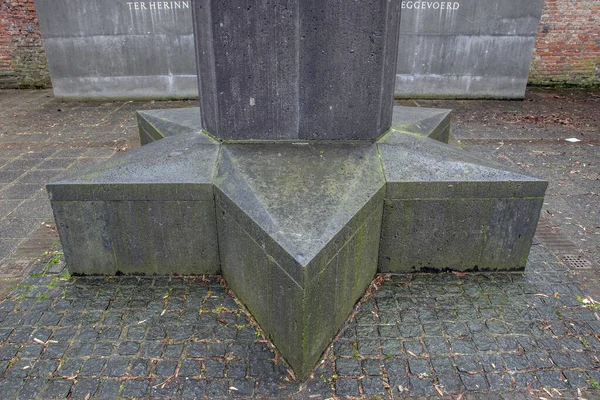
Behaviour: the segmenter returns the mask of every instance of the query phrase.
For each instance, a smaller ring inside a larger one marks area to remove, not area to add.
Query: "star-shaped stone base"
[[[500,165],[470,156],[441,142],[448,141],[449,111],[395,107],[393,129],[375,143],[334,141],[221,143],[202,133],[198,108],[138,112],[142,148],[47,186],[69,269],[77,274],[215,274],[220,272],[301,379],[306,378],[378,270],[382,272],[436,270],[512,270],[524,268],[539,215],[547,183]]]

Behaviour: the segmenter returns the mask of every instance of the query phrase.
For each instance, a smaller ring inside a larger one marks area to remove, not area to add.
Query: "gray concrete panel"
[[[191,12],[191,0],[162,2],[159,10],[157,6],[159,2],[151,1],[103,0],[99,1],[79,0],[36,0],[35,5],[41,29],[45,38],[80,36],[98,36],[107,35],[118,36],[160,34],[183,35],[190,35],[192,22]],[[164,3],[168,3],[168,8],[164,8]],[[140,8],[142,2],[145,8]],[[148,3],[154,3],[153,7]]]
[[[127,98],[132,99],[197,97],[191,10],[191,1],[145,2],[129,2],[122,0],[104,0],[91,2],[84,0],[39,0],[35,2],[56,97],[84,99],[99,98]],[[148,9],[135,10],[143,3]],[[150,9],[150,3],[154,4],[154,9]]]
[[[462,0],[453,2],[425,1],[406,1],[402,2],[401,43],[399,50],[395,94],[402,97],[523,98],[528,77],[543,0],[537,0],[525,3],[515,0],[501,2],[489,0]]]
[[[464,98],[495,99],[523,99],[527,83],[527,77],[517,77],[467,76],[469,75],[460,76],[421,74],[397,74],[395,97],[418,98]]]
[[[118,99],[135,100],[174,99],[185,99],[197,97],[197,76],[193,75],[182,75],[128,76],[116,77],[112,76],[96,77],[60,78],[52,79],[54,93],[56,98],[67,100],[96,100],[107,99],[114,100]]]
[[[420,2],[350,2],[341,7],[335,2],[276,2],[277,7],[255,5],[248,10],[231,1],[200,9],[203,2],[197,2],[197,18],[205,22],[196,27],[196,35],[222,41],[216,48],[210,40],[199,40],[197,53],[194,49],[192,18],[193,1],[147,1],[101,0],[93,2],[82,0],[37,0],[36,4],[56,96],[62,98],[178,98],[198,96],[194,53],[201,68],[202,105],[207,130],[215,132],[217,119],[231,128],[231,116],[244,120],[253,127],[271,132],[273,137],[285,137],[288,130],[302,128],[302,138],[323,137],[331,134],[331,127],[307,120],[303,128],[296,123],[297,96],[306,96],[305,111],[325,117],[333,112],[340,112],[338,128],[347,125],[347,136],[355,136],[359,130],[356,121],[371,121],[375,117],[383,130],[389,120],[390,106],[376,107],[373,95],[378,91],[385,99],[391,89],[399,97],[466,97],[519,98],[523,97],[543,0],[523,2],[513,0],[500,2],[471,0]],[[244,15],[253,13],[269,15],[263,42],[245,54],[246,34],[259,26],[246,25]],[[323,34],[311,39],[310,20],[300,23],[302,16],[325,10],[324,16],[332,33],[326,41]],[[251,54],[252,79],[217,77],[215,69],[248,61]],[[249,104],[252,97],[255,103],[268,104],[278,117],[273,125],[262,125],[254,107]],[[397,20],[391,19],[393,7],[402,7],[400,42],[385,32],[394,31]],[[301,49],[318,63],[297,65],[293,59],[295,45],[301,58]],[[344,72],[344,67],[333,66],[342,54],[354,72],[360,65],[364,73]],[[387,7],[387,21],[369,20],[380,7]],[[236,95],[248,105],[235,113],[231,108]],[[395,58],[399,54],[394,85],[389,69]],[[237,9],[224,24],[224,6]],[[221,32],[236,23],[237,33],[231,37]],[[361,23],[386,29],[360,30]],[[243,138],[250,134],[236,125],[235,129]],[[329,110],[331,96],[336,99],[337,109]],[[353,88],[361,89],[362,96],[351,96]],[[224,55],[222,62],[215,58],[215,51]],[[294,84],[297,80],[305,82],[298,89]],[[276,87],[277,101],[265,100],[274,96]],[[369,53],[359,58],[361,49]],[[355,7],[366,7],[357,13]],[[368,44],[361,37],[370,37]],[[343,38],[352,38],[345,45]]]
[[[536,36],[531,37],[515,36],[508,37],[492,36],[423,36],[417,35],[411,38],[418,50],[402,48],[399,53],[398,62],[398,70],[400,75],[418,75],[475,76],[486,77],[527,78]]]
[[[219,168],[215,181],[222,271],[229,285],[248,308],[294,369],[296,376],[302,379],[307,376],[362,294],[376,272],[383,206],[384,178],[374,144],[336,143],[322,144],[229,144],[224,147],[218,162]]]
[[[52,200],[120,200],[131,196],[136,199],[155,199],[190,200],[194,199],[209,200],[213,198],[212,189],[212,182],[220,146],[204,135],[191,133],[163,139],[159,142],[150,144],[67,176],[56,182],[51,183],[47,187]]]
[[[490,0],[427,1],[412,1],[402,0],[401,34],[404,35],[417,33],[427,35],[459,35],[476,36],[480,35],[507,36],[536,36],[537,30],[544,0],[532,0],[524,2],[517,0],[506,0],[502,1]]]
[[[134,76],[197,75],[193,66],[195,55],[188,50],[193,47],[193,35],[178,36],[156,35],[92,36],[44,39],[46,52],[50,53],[52,61],[49,66],[53,78],[117,77]]]

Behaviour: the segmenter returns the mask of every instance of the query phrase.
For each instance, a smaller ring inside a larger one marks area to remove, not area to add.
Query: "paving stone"
[[[98,343],[97,345],[96,343],[94,350],[94,354],[97,356],[108,356],[112,355],[115,351],[116,348],[114,344],[110,343]]]
[[[54,373],[57,369],[59,365],[59,362],[55,360],[38,360],[35,364],[31,371],[30,376],[40,378],[50,378]]]
[[[441,355],[450,353],[450,351],[444,337],[440,336],[432,337],[424,338],[423,340],[427,353],[431,355]]]
[[[516,354],[505,354],[501,357],[503,357],[507,369],[512,370],[521,370],[528,369],[529,365],[529,361],[527,357]]]
[[[83,366],[84,362],[85,361],[81,359],[69,358],[65,360],[64,359],[59,369],[58,374],[60,376],[69,377],[78,375],[79,372]]]
[[[458,371],[467,373],[472,372],[480,371],[483,369],[476,356],[470,356],[467,355],[463,356],[457,356],[453,357],[453,361],[456,366]]]
[[[381,341],[377,340],[368,340],[364,339],[358,341],[358,351],[360,355],[365,356],[376,356],[382,353]]]
[[[509,374],[504,374],[487,374],[486,377],[489,384],[490,389],[495,392],[503,392],[511,389],[512,381],[508,375]]]
[[[29,342],[31,336],[34,330],[33,328],[27,327],[20,327],[22,328],[18,328],[14,329],[13,333],[10,337],[9,339],[9,343],[25,343]]]
[[[83,398],[90,397],[94,396],[99,386],[99,381],[96,379],[83,378],[85,379],[80,379],[75,381],[74,385],[71,392],[71,396],[74,398]]]
[[[410,373],[414,375],[431,374],[431,367],[429,361],[426,359],[417,359],[412,357],[408,359],[409,369]]]
[[[383,382],[381,377],[367,377],[363,379],[362,378],[361,382],[363,393],[367,395],[372,395],[385,393],[385,388],[384,390]]]
[[[97,399],[108,400],[119,398],[121,391],[121,387],[125,384],[120,381],[116,380],[102,380],[99,388],[97,391]]]
[[[106,363],[106,367],[104,371],[104,375],[110,377],[119,377],[125,375],[129,365],[129,361],[121,358],[110,358]]]
[[[390,356],[401,355],[403,350],[402,347],[402,343],[398,340],[381,340],[382,346],[381,352],[386,356]]]
[[[340,396],[355,396],[359,395],[358,383],[355,379],[345,378],[340,378],[335,381],[336,394]]]
[[[414,392],[415,394],[430,395],[437,393],[435,389],[434,383],[432,379],[427,378],[423,378],[412,376],[414,377],[410,377],[411,393]]]
[[[202,366],[201,362],[197,360],[191,360],[185,359],[180,366],[178,376],[183,377],[195,377],[200,376],[201,372]]]
[[[476,354],[477,350],[474,343],[470,340],[466,340],[450,339],[450,345],[454,353],[463,354],[467,355],[468,354]]]
[[[228,353],[227,351],[228,356],[233,357],[236,359],[243,360],[247,359],[249,355],[249,348],[247,345],[243,344],[237,344],[233,343],[228,349]]]
[[[4,399],[16,399],[18,392],[21,388],[23,381],[20,379],[0,379],[0,390],[2,394]]]
[[[205,362],[206,371],[205,374],[207,378],[220,378],[224,377],[225,365],[224,361],[218,361],[210,359]]]
[[[88,376],[93,375],[99,375],[104,368],[106,364],[106,360],[101,358],[91,358],[86,360],[83,367],[80,371],[80,375]]]
[[[534,369],[543,369],[552,368],[554,365],[549,355],[545,353],[531,352],[527,352],[526,356],[529,361],[529,365]]]
[[[420,325],[414,324],[410,324],[400,323],[402,324],[398,325],[398,330],[401,337],[406,339],[410,339],[417,338],[423,335],[422,329]]]
[[[144,357],[153,358],[158,358],[162,356],[164,349],[165,345],[163,343],[154,341],[146,341],[143,346],[142,351],[142,353]]]
[[[125,356],[130,355],[134,355],[138,353],[140,346],[138,342],[124,342],[119,346],[118,350],[118,354]]]
[[[30,375],[33,365],[33,361],[20,360],[13,363],[5,372],[5,376],[12,378],[24,378]]]
[[[0,347],[0,360],[9,360],[13,359],[19,350],[21,346],[18,344],[5,344]]]
[[[235,398],[248,398],[254,395],[254,391],[255,383],[253,379],[244,380],[238,379],[234,379],[230,388],[230,394]]]
[[[159,360],[156,364],[154,371],[155,374],[160,377],[169,377],[174,375],[178,364],[177,361],[169,360]]]
[[[208,381],[206,391],[209,398],[231,398],[231,392],[229,389],[229,384],[225,381],[216,380],[212,381]]]
[[[334,345],[334,352],[337,357],[350,357],[354,355],[355,350],[352,344],[352,342],[345,340],[339,340],[341,341],[337,341]],[[388,354],[386,353],[384,352],[384,354]],[[386,342],[385,340],[384,343]]]
[[[145,380],[129,380],[124,383],[123,390],[120,395],[125,398],[141,398],[146,397],[149,390],[149,382]]]
[[[561,389],[565,389],[568,388],[568,384],[565,381],[565,379],[559,371],[540,371],[536,373],[536,377],[539,382],[541,387]]]
[[[492,354],[481,354],[480,357],[480,361],[484,371],[488,373],[492,372],[496,372],[505,371],[506,367],[505,363],[503,359],[500,355]]]
[[[362,372],[360,362],[358,359],[337,359],[336,362],[336,370],[338,375],[343,376],[357,376],[362,375]]]
[[[511,375],[513,380],[514,380],[516,387],[524,388],[529,387],[534,389],[538,389],[539,385],[534,375],[530,373],[516,373]]]
[[[206,393],[207,385],[206,380],[190,379],[188,380],[186,379],[183,384],[182,395],[184,398],[195,399],[204,397]]]
[[[442,375],[449,374],[455,371],[455,369],[450,358],[442,357],[433,357],[430,359],[434,372],[438,375]]]
[[[384,366],[382,361],[377,359],[364,359],[366,360],[362,360],[362,367],[366,375],[375,376],[381,375],[381,371],[383,366]],[[347,374],[350,375],[352,374]]]
[[[416,341],[404,341],[403,344],[405,351],[409,354],[413,354],[418,357],[424,356],[425,352],[421,343],[422,342]]]
[[[217,357],[222,357],[225,355],[228,348],[228,344],[224,343],[213,343],[215,344],[211,344],[207,347],[207,351],[206,353],[208,358]]]
[[[39,397],[40,393],[44,391],[48,382],[45,378],[34,378],[32,379],[28,379],[24,380],[19,391],[19,397],[26,399],[34,398]]]
[[[169,399],[174,398],[181,398],[180,389],[183,383],[183,379],[172,379],[165,382],[155,385],[151,385],[149,398],[165,398]]]
[[[482,374],[461,374],[460,377],[465,388],[469,391],[488,391],[488,386],[487,382],[485,378]]]
[[[458,374],[454,373],[455,374],[444,375],[444,374],[437,376],[437,383],[440,387],[444,393],[454,393],[459,392],[462,388],[461,380]]]
[[[41,396],[41,397],[51,399],[55,399],[66,398],[74,382],[68,380],[58,379],[49,380],[47,385]]]
[[[135,359],[130,362],[130,372],[129,372],[131,376],[141,377],[145,377],[149,374],[151,367],[151,361],[147,359]]]

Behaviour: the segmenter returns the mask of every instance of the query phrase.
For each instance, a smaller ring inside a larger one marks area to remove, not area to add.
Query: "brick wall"
[[[50,78],[47,62],[39,29],[34,6],[34,0],[0,0],[0,88],[19,88],[50,87]]]
[[[540,84],[600,85],[600,0],[546,0],[545,2],[529,78],[530,83]]]

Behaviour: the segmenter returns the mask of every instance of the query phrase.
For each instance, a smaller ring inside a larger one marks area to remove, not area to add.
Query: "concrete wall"
[[[395,95],[403,97],[470,97],[523,98],[525,90],[542,8],[543,0],[477,0],[435,1],[413,1],[403,0],[400,46]]]
[[[176,98],[197,96],[197,84],[191,14],[191,0],[179,1],[151,1],[133,2],[124,0],[35,0],[41,30],[43,34],[55,96],[63,98]]]
[[[186,1],[66,0],[35,0],[49,61],[55,93],[58,97],[87,98],[109,97],[146,98],[185,97],[197,96],[190,2]],[[519,98],[524,96],[543,0],[500,0],[410,1],[403,2],[396,94],[401,97],[474,97]]]

